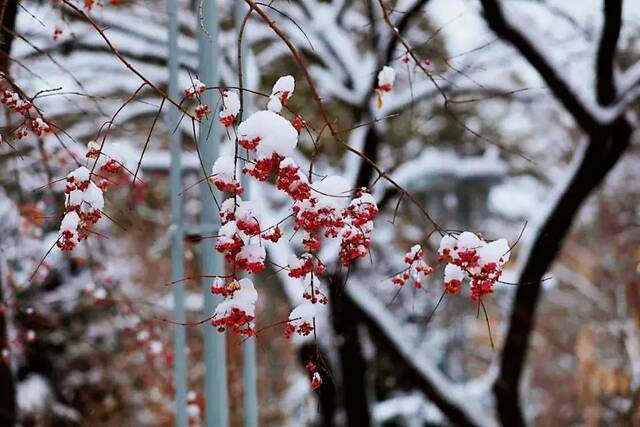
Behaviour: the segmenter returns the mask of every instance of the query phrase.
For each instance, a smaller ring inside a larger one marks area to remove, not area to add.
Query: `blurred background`
[[[640,104],[633,98],[640,79],[640,8],[636,2],[524,0],[501,1],[443,0],[354,1],[282,0],[261,6],[304,56],[335,127],[350,146],[366,154],[414,197],[444,229],[478,232],[490,239],[505,238],[515,246],[502,283],[484,301],[486,313],[464,293],[442,299],[442,272],[436,259],[439,237],[422,213],[371,167],[323,132],[313,168],[323,174],[340,174],[356,186],[369,186],[380,207],[370,256],[340,274],[345,285],[330,290],[332,306],[318,322],[318,341],[283,338],[284,321],[299,301],[302,285],[273,266],[253,279],[260,294],[257,310],[258,417],[262,426],[343,425],[419,426],[486,425],[483,420],[504,422],[509,399],[494,390],[497,379],[516,378],[514,395],[528,423],[537,426],[640,426],[640,238],[638,133],[634,131]],[[13,371],[21,426],[168,426],[174,423],[172,295],[170,281],[169,130],[163,113],[154,128],[161,99],[147,86],[115,116],[105,146],[134,171],[142,155],[140,183],[124,177],[106,194],[105,219],[91,236],[70,254],[50,249],[56,240],[63,207],[64,176],[72,169],[73,160],[142,84],[83,17],[58,1],[22,0],[3,4],[2,72],[29,94],[55,128],[53,135],[11,141],[12,116],[3,111],[0,151],[0,261],[3,325],[2,356]],[[160,88],[167,87],[167,18],[165,1],[103,1],[87,11],[126,60]],[[293,74],[297,84],[290,108],[319,130],[323,121],[301,71],[284,42],[253,13],[246,23],[243,65],[249,88],[267,94],[278,76]],[[198,1],[179,1],[179,86],[186,89],[197,74]],[[211,325],[187,326],[190,423],[201,426],[204,414],[202,329]],[[222,86],[237,86],[237,32],[233,0],[220,0],[219,65]],[[403,255],[415,243],[422,244],[435,271],[426,287],[395,287],[389,278],[402,268]],[[230,425],[242,426],[242,339],[227,337]],[[200,171],[191,122],[184,119],[177,130],[182,136],[185,187],[197,182]],[[251,184],[251,194],[265,206],[262,216],[285,217],[287,209],[271,183]],[[187,317],[194,322],[207,317],[198,283],[187,282]],[[527,363],[511,375],[503,347],[510,327]],[[323,353],[325,383],[313,392],[304,364],[315,351]],[[375,77],[384,64],[396,69],[394,91],[378,100]],[[198,243],[185,239],[186,276],[199,275]],[[201,212],[197,190],[184,192],[185,222],[195,222]],[[286,265],[293,246],[285,243],[267,250],[273,265]],[[611,47],[605,29],[617,26],[605,4],[620,4],[621,25]],[[314,153],[314,140],[302,133],[297,154],[305,160]],[[534,305],[533,324],[519,314],[521,300]],[[606,64],[613,70],[614,96],[606,98]],[[625,147],[617,156],[588,150],[616,145]],[[625,137],[611,129],[623,121],[632,129]],[[384,17],[391,19],[407,46],[394,37]],[[263,96],[249,96],[256,109],[266,108]],[[230,147],[234,138],[222,133],[222,147]],[[500,24],[501,11],[511,19],[511,26]],[[580,169],[590,155],[594,166]],[[470,417],[455,418],[457,408]]]

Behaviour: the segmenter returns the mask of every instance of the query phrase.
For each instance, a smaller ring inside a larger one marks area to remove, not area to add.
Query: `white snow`
[[[91,209],[100,211],[104,209],[104,204],[103,191],[92,182],[90,182],[87,188],[82,195],[82,199],[84,203],[81,206],[82,209],[87,210],[91,210]]]
[[[52,396],[50,385],[47,380],[40,375],[35,374],[31,374],[26,377],[26,379],[18,383],[17,392],[17,402],[20,409],[25,412],[36,412],[42,410],[47,407],[48,403]]]
[[[261,221],[261,210],[259,205],[257,201],[246,201],[238,200],[238,206],[236,210],[236,221],[241,221],[252,222],[257,221],[259,224]]]
[[[80,220],[78,215],[75,211],[71,211],[66,214],[61,222],[60,227],[60,232],[67,231],[71,231],[75,232],[79,224]]]
[[[275,113],[280,113],[282,109],[283,106],[279,97],[275,96],[271,96],[269,99],[267,106],[267,109]]]
[[[252,281],[246,277],[238,281],[239,287],[233,294],[231,297],[224,300],[216,306],[215,315],[216,318],[222,318],[230,315],[234,308],[243,311],[248,315],[255,316],[255,306],[258,296]]]
[[[305,323],[312,325],[315,323],[313,321],[316,316],[318,308],[317,305],[307,301],[306,301],[294,308],[291,312],[289,316],[289,323],[295,326],[301,325]]]
[[[259,137],[260,141],[256,149],[258,158],[270,158],[273,154],[277,154],[283,157],[288,157],[293,155],[298,139],[298,133],[289,121],[272,111],[265,110],[255,112],[239,125],[238,130],[238,135],[241,140],[244,139],[253,140]]]
[[[510,248],[506,239],[500,239],[487,243],[479,248],[477,252],[479,256],[479,264],[483,265],[491,263],[495,263],[501,266],[507,262],[510,257]]]
[[[264,262],[266,256],[266,252],[263,246],[257,244],[248,244],[242,247],[239,253],[236,255],[236,259],[245,259],[251,263],[255,263]]]
[[[271,97],[277,96],[281,96],[283,93],[287,92],[287,99],[293,94],[295,86],[295,81],[294,77],[290,75],[286,75],[279,78],[273,86],[271,93]]]
[[[234,180],[235,164],[234,157],[230,156],[224,156],[224,155],[217,158],[212,168],[211,175],[215,177],[225,181],[230,182]]]
[[[447,264],[445,268],[444,275],[444,283],[451,282],[453,280],[457,280],[462,282],[465,276],[464,272],[461,268],[456,265],[452,264]]]
[[[224,119],[228,117],[233,117],[237,116],[240,110],[240,100],[238,95],[234,92],[228,91],[224,91],[222,95],[222,109],[219,114],[220,118]]]
[[[68,178],[73,178],[74,182],[83,182],[88,181],[90,176],[90,172],[86,167],[82,166],[81,166],[76,169],[70,173],[69,172]]]
[[[327,177],[321,181],[314,182],[312,186],[313,191],[311,195],[319,200],[316,205],[318,208],[329,207],[337,209],[344,208],[349,202],[351,198],[351,185],[343,178],[340,176],[334,175]]]
[[[385,91],[392,91],[396,76],[395,70],[389,66],[384,66],[380,71],[377,76],[378,80],[378,88],[385,88]]]

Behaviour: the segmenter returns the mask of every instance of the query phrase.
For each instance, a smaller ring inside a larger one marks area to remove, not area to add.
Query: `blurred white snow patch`
[[[25,380],[18,383],[17,392],[17,400],[20,410],[26,412],[37,412],[43,410],[48,404],[51,397],[51,390],[48,381],[41,376],[36,374],[30,374]]]
[[[297,371],[291,375],[288,386],[284,393],[283,397],[278,403],[279,409],[283,411],[287,416],[287,420],[282,427],[291,427],[303,425],[308,425],[317,415],[317,403],[313,397],[309,380],[306,374],[302,375]]]
[[[204,304],[203,295],[198,293],[187,293],[184,304],[187,311],[191,311],[195,312],[203,310]],[[157,304],[164,309],[168,310],[172,310],[174,306],[174,301],[173,294],[167,294],[159,300]]]
[[[102,151],[108,158],[114,159],[119,162],[132,173],[136,170],[137,164],[139,160],[141,152],[140,148],[134,147],[129,139],[112,139],[104,144]],[[141,176],[140,171],[137,176]]]
[[[438,182],[451,180],[492,179],[499,180],[507,174],[507,164],[499,156],[499,152],[494,149],[487,149],[483,155],[477,156],[460,156],[452,151],[444,151],[433,148],[427,148],[416,158],[406,162],[394,172],[393,176],[400,185],[414,189],[426,189]]]
[[[419,393],[416,393],[394,397],[376,404],[373,409],[373,417],[377,423],[384,423],[392,421],[398,422],[408,427],[416,427],[423,426],[428,423],[440,424],[445,421],[440,411],[434,405],[430,403]]]
[[[491,210],[512,219],[523,219],[530,218],[544,199],[545,189],[533,177],[527,176],[508,178],[503,184],[494,187],[489,194],[489,205]]]

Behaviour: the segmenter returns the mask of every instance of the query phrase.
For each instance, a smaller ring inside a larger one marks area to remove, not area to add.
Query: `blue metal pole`
[[[181,196],[182,190],[181,139],[180,131],[177,127],[180,119],[180,110],[170,103],[168,115],[168,122],[171,159],[170,170],[170,192],[172,221],[171,232],[171,270],[172,282],[184,278],[184,258],[183,217],[182,213],[183,201]],[[176,427],[187,427],[188,422],[187,407],[187,378],[186,355],[186,331],[184,326],[174,325],[174,366]],[[178,100],[180,95],[178,76],[179,71],[177,38],[178,34],[178,23],[177,18],[178,0],[169,0],[167,9],[169,21],[168,32],[169,97],[174,100]],[[185,292],[183,283],[173,284],[174,316],[176,322],[185,323],[185,311],[184,306]]]
[[[203,324],[203,331],[205,346],[205,366],[206,370],[205,387],[206,407],[205,426],[210,427],[228,427],[228,402],[225,335],[218,333],[210,324]],[[199,76],[207,87],[219,86],[218,58],[219,58],[217,0],[207,0],[200,2],[198,32]],[[209,89],[202,97],[202,102],[213,108],[213,113],[200,123],[198,147],[206,174],[210,173],[213,163],[219,152],[220,129],[217,125],[218,105],[218,90]],[[200,186],[201,210],[200,218],[202,230],[209,234],[216,234],[219,227],[218,209],[206,179]],[[202,261],[202,275],[224,274],[224,264],[222,258],[214,251],[211,240],[205,239],[199,244]],[[212,295],[210,289],[211,279],[202,279],[205,316],[211,316],[221,299]]]
[[[246,339],[243,345],[243,367],[244,397],[243,402],[244,408],[244,422],[245,427],[258,427],[257,394],[256,344],[256,336]]]
[[[245,427],[258,427],[257,392],[256,340],[256,336],[244,339],[243,346],[243,400],[244,422]],[[238,36],[243,21],[248,9],[245,3],[241,1],[237,1],[235,7],[235,26]],[[242,91],[239,95],[243,101],[243,116],[248,116],[252,111],[251,101],[249,97],[245,97]],[[250,196],[249,189],[250,185],[249,181],[243,176],[244,197],[249,200]],[[246,43],[242,42],[241,47],[241,58],[246,61],[248,58],[248,49]],[[242,73],[243,78],[240,86],[246,87],[247,81],[245,72]]]

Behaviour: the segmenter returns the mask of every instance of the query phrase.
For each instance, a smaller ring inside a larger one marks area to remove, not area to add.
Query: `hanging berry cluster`
[[[120,174],[123,170],[121,162],[108,156],[102,152],[99,144],[92,140],[87,146],[85,157],[87,162],[95,162],[95,168],[101,173],[92,173],[86,166],[80,166],[67,175],[65,185],[65,216],[61,222],[59,234],[56,246],[63,251],[72,251],[79,242],[86,239],[89,235],[91,226],[95,225],[102,217],[104,206],[104,198],[103,194],[112,184],[115,180],[104,177],[110,175],[114,176]]]
[[[384,66],[379,72],[377,76],[378,83],[376,88],[377,98],[377,104],[378,108],[382,108],[383,104],[383,97],[386,93],[390,93],[393,89],[395,81],[396,75],[395,71],[392,67],[388,66]]]
[[[456,294],[460,293],[463,281],[467,278],[470,284],[471,297],[472,301],[478,301],[485,295],[493,292],[493,288],[502,275],[504,265],[509,259],[511,250],[507,241],[503,239],[487,242],[482,237],[467,231],[456,236],[452,235],[446,235],[442,238],[438,252],[440,261],[447,262],[444,272],[444,291],[449,294]]]
[[[510,251],[508,243],[505,239],[500,239],[490,242],[485,241],[482,237],[470,232],[466,231],[458,235],[446,234],[441,240],[438,252],[438,260],[447,263],[444,269],[444,290],[446,294],[457,294],[461,292],[463,282],[467,279],[470,283],[471,299],[478,302],[484,295],[492,293],[494,285],[498,282],[502,274],[504,264],[509,261]],[[406,269],[393,276],[392,283],[399,286],[404,286],[407,281],[411,281],[417,289],[424,286],[426,279],[434,270],[423,260],[424,252],[420,245],[414,245],[404,258],[404,263],[408,265]]]
[[[16,126],[11,129],[13,136],[17,139],[21,139],[27,137],[30,133],[39,137],[51,132],[51,128],[49,124],[40,117],[32,117],[35,110],[33,104],[30,100],[24,98],[14,90],[6,89],[0,92],[0,102],[10,111],[22,116],[22,121]]]
[[[201,120],[209,116],[212,112],[211,107],[207,104],[203,103],[201,99],[201,95],[206,91],[206,85],[197,78],[192,78],[192,83],[190,87],[184,89],[183,94],[184,100],[192,99],[196,100],[197,104],[194,111],[194,115],[197,120]]]
[[[328,302],[326,295],[320,290],[318,276],[325,272],[325,265],[317,256],[326,239],[339,239],[339,263],[347,267],[351,262],[366,256],[370,247],[374,219],[379,213],[373,197],[363,188],[354,191],[345,179],[336,175],[312,183],[309,172],[305,173],[293,158],[301,129],[305,126],[304,120],[296,114],[291,121],[284,116],[283,111],[294,92],[295,82],[293,76],[283,76],[274,84],[265,110],[255,112],[236,126],[237,142],[241,156],[220,156],[214,163],[209,180],[217,189],[230,195],[220,206],[221,225],[214,249],[222,254],[232,273],[229,277],[215,279],[211,291],[225,298],[217,307],[211,323],[221,331],[228,330],[234,333],[249,336],[255,333],[254,324],[257,293],[251,280],[237,278],[242,271],[252,275],[265,269],[266,241],[277,243],[284,234],[280,226],[284,221],[268,227],[264,226],[259,207],[254,201],[242,200],[243,188],[238,175],[238,171],[259,181],[274,179],[276,188],[287,195],[291,202],[291,213],[286,219],[293,218],[293,234],[299,240],[302,251],[299,255],[291,255],[287,268],[289,277],[302,279],[304,303],[293,309],[287,322],[285,336],[297,334],[305,337],[314,331],[317,306]],[[230,91],[223,91],[219,120],[224,127],[233,127],[236,123],[240,108],[238,95]],[[186,89],[185,94],[195,93],[193,88]]]
[[[421,288],[425,283],[428,276],[433,272],[433,268],[428,265],[422,258],[424,257],[424,251],[420,245],[414,245],[404,258],[404,263],[409,266],[403,271],[397,274],[392,278],[392,282],[396,285],[400,286],[404,286],[407,281],[411,281],[416,288]]]
[[[317,390],[322,384],[323,382],[321,377],[318,371],[318,368],[313,362],[309,361],[305,367],[311,376],[311,386],[313,390]]]

